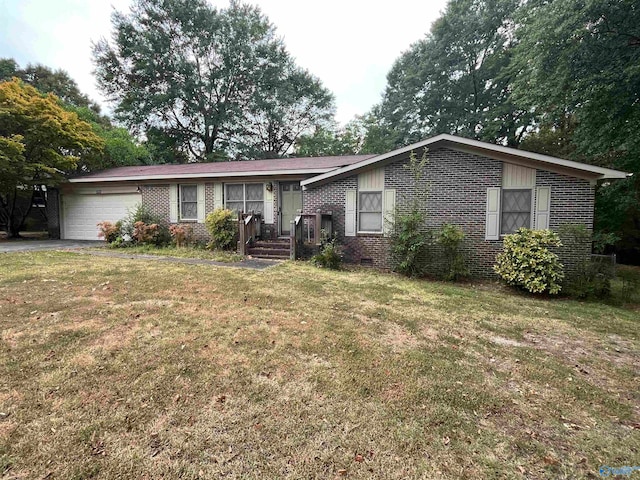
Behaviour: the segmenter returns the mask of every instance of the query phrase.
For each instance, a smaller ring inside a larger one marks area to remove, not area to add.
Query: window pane
[[[368,213],[360,213],[359,218],[360,223],[359,228],[360,231],[364,231],[377,232],[382,231],[382,213]]]
[[[181,185],[181,202],[197,202],[197,185]]]
[[[263,195],[264,189],[263,184],[246,184],[246,200],[259,201],[263,201]]]
[[[502,218],[502,224],[501,233],[508,234],[516,232],[518,229],[523,227],[530,228],[530,213],[526,212],[527,213],[503,213]]]
[[[360,206],[359,210],[362,212],[382,212],[382,192],[361,192],[360,195]]]
[[[231,202],[227,201],[226,204],[226,208],[233,211],[238,212],[242,212],[244,207],[243,202]]]
[[[503,204],[502,208],[503,212],[530,212],[531,206],[531,190],[503,190]]]
[[[264,202],[260,201],[259,202],[251,201],[247,201],[247,212],[251,212],[252,211],[258,213],[263,213],[264,206]]]
[[[523,227],[530,228],[531,224],[531,206],[532,192],[530,189],[522,190],[512,190],[508,189],[502,191],[502,210],[501,233],[506,234],[513,233]]]
[[[181,202],[181,219],[197,219],[197,203],[191,202]]]
[[[243,185],[226,185],[226,202],[243,201]]]

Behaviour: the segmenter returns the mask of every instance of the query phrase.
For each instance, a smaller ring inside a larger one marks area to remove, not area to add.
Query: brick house
[[[462,227],[466,235],[464,248],[471,273],[477,276],[491,275],[491,268],[502,245],[501,237],[522,227],[557,230],[562,224],[585,224],[589,230],[593,225],[595,187],[597,180],[624,178],[623,172],[444,134],[384,154],[152,166],[121,167],[70,179],[60,188],[59,213],[50,215],[56,223],[50,226],[54,236],[57,230],[62,238],[97,239],[96,222],[106,220],[115,221],[125,216],[127,209],[141,202],[170,223],[191,223],[198,238],[206,240],[207,234],[203,224],[206,213],[223,206],[241,212],[254,212],[253,220],[259,223],[259,242],[254,253],[265,253],[269,242],[281,253],[292,236],[298,236],[298,241],[318,239],[317,230],[325,227],[336,234],[348,261],[386,268],[390,266],[388,237],[393,211],[405,211],[417,195],[422,195],[429,228],[449,223]],[[417,185],[407,166],[411,151],[419,157],[428,148],[428,161],[422,176],[424,185]],[[570,264],[590,253],[590,244],[564,255],[563,262]]]

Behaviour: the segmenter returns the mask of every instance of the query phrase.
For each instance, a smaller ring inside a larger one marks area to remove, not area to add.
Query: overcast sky
[[[396,0],[392,2],[373,2],[342,0],[328,0],[313,2],[297,0],[260,0],[248,3],[257,4],[277,28],[290,52],[296,57],[297,62],[319,78],[336,96],[338,121],[344,123],[357,114],[364,114],[379,100],[386,83],[386,75],[396,58],[414,42],[425,35],[446,4],[446,0]],[[0,0],[0,57],[13,57],[22,67],[29,63],[41,63],[50,67],[64,69],[78,82],[80,89],[109,109],[97,88],[92,73],[91,42],[110,35],[110,15],[113,10],[128,11],[129,0]],[[209,1],[218,6],[226,6],[228,1]]]

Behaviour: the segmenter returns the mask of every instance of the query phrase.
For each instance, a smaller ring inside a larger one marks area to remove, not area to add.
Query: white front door
[[[63,223],[62,238],[78,240],[99,240],[97,223],[107,221],[114,223],[126,217],[129,209],[135,208],[137,204],[141,203],[141,195],[137,193],[127,193],[129,194],[81,195],[62,195],[62,215]]]

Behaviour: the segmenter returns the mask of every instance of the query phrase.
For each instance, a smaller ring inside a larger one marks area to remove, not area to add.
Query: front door
[[[280,201],[281,223],[281,235],[290,235],[290,222],[296,218],[298,211],[302,209],[302,194],[301,187],[299,182],[280,182]]]

